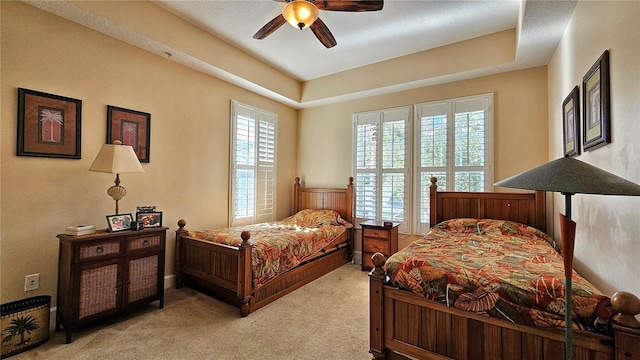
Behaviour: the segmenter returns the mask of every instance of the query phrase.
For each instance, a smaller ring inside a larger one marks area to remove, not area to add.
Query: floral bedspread
[[[540,327],[551,327],[564,328],[565,292],[563,262],[561,255],[554,249],[552,239],[537,229],[511,221],[483,219],[452,219],[434,226],[426,235],[390,257],[386,262],[387,271],[393,284],[450,306],[480,314],[485,314],[517,323]],[[574,271],[572,276],[573,328],[606,333],[612,312],[609,298],[603,295],[591,284]]]
[[[194,231],[189,231],[189,236],[232,246],[239,246],[242,241],[240,234],[244,231],[248,231],[252,234],[248,242],[253,245],[251,254],[252,258],[252,271],[254,288],[257,288],[279,274],[286,272],[312,256],[331,243],[349,227],[353,226],[340,217],[338,213],[332,210],[312,210],[306,209],[280,221],[256,224],[247,226],[212,230]]]

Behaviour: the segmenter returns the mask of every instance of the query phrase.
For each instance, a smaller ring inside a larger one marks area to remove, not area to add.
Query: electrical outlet
[[[32,275],[27,275],[25,278],[25,284],[24,291],[30,291],[35,290],[39,288],[39,278],[40,274],[30,274]]]

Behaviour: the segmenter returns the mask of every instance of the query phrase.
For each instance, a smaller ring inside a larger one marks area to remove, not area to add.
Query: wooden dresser
[[[398,251],[398,229],[399,223],[391,223],[391,226],[384,226],[383,222],[369,220],[359,224],[362,228],[362,271],[369,270],[373,268],[371,257],[374,253],[379,252],[388,257]]]
[[[158,300],[160,309],[164,307],[164,277],[166,226],[135,231],[110,232],[102,230],[90,235],[76,236],[61,234],[57,236],[60,240],[59,250],[58,287],[56,319],[56,332],[63,326],[66,333],[65,343],[70,343],[72,331],[93,321],[116,315],[133,308]]]

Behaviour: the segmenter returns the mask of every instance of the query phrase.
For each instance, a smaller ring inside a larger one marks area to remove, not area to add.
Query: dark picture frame
[[[575,86],[562,103],[563,117],[563,143],[564,155],[572,157],[576,156],[580,154],[580,113],[579,90],[578,86]]]
[[[82,100],[22,88],[18,88],[17,148],[17,156],[47,157],[56,158],[81,159],[81,112]]]
[[[132,228],[133,220],[131,212],[125,214],[107,215],[106,217],[110,232],[115,232],[129,230]]]
[[[123,145],[128,145],[132,146],[138,158],[141,163],[150,163],[150,121],[151,115],[148,113],[107,105],[107,143],[111,144],[116,140],[120,140]]]
[[[143,224],[144,228],[161,227],[162,225],[162,212],[156,211],[150,212],[136,212],[136,221]]]
[[[605,50],[598,60],[594,64],[585,75],[582,82],[583,94],[583,147],[584,151],[590,151],[603,146],[611,142],[610,125],[610,90],[609,67],[609,51]]]

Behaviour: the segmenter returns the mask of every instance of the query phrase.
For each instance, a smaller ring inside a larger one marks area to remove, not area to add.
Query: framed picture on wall
[[[609,52],[606,50],[584,76],[582,81],[583,93],[583,147],[585,151],[593,150],[610,143],[610,95],[609,72]]]
[[[76,159],[81,159],[81,100],[26,89],[18,88],[17,152],[17,156],[28,156]]]
[[[109,105],[107,107],[107,143],[111,144],[116,140],[120,140],[122,144],[132,146],[140,162],[145,163],[149,163],[150,131],[150,114],[144,112],[116,107]]]
[[[580,106],[579,101],[579,90],[578,86],[575,86],[568,96],[564,100],[562,105],[563,113],[563,135],[564,155],[573,157],[580,154],[580,136],[579,125],[580,121],[579,110]]]

